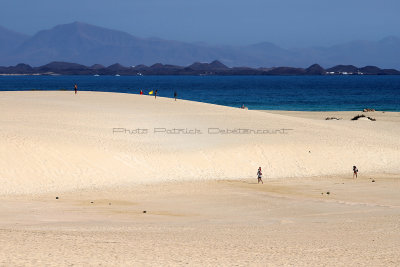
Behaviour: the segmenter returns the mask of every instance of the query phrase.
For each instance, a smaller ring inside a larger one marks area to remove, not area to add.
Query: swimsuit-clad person
[[[261,182],[263,185],[262,176],[262,171],[260,166],[257,173],[258,181],[259,184]]]
[[[358,168],[355,166],[353,166],[353,178],[357,178]]]

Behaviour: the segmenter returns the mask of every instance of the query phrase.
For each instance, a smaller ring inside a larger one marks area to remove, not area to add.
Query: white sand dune
[[[194,102],[125,94],[86,92],[45,92],[0,92],[0,219],[0,266],[62,266],[67,265],[90,266],[98,265],[115,266],[147,265],[176,266],[267,266],[399,266],[400,166],[400,113],[372,113],[377,121],[349,121],[357,112],[317,112],[251,111]],[[241,134],[208,134],[208,128],[266,130],[272,132],[284,128],[287,133]],[[154,128],[184,128],[201,130],[201,135],[153,133]],[[257,184],[255,174],[259,165],[263,167],[266,177],[264,185]],[[124,133],[113,128],[148,129],[148,134]],[[351,168],[356,163],[361,173],[358,179],[352,179]],[[324,117],[344,117],[339,121],[325,121]]]
[[[70,92],[56,91],[31,91],[27,92],[0,92],[0,194],[27,194],[90,188],[117,187],[161,181],[171,181],[213,179],[234,179],[253,178],[259,166],[263,167],[266,179],[329,175],[351,173],[352,166],[356,164],[362,173],[400,173],[400,123],[396,121],[327,121],[245,110],[195,102],[126,94],[91,92],[79,92],[77,96]],[[286,128],[285,133],[243,134],[208,134],[209,128],[226,129],[243,129],[275,131]],[[154,128],[183,128],[200,130],[203,134],[176,134],[154,133]],[[121,129],[133,130],[138,129],[149,129],[147,134],[123,133]]]

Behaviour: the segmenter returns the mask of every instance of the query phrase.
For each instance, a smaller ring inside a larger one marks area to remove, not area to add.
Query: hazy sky
[[[154,37],[193,42],[200,41],[212,44],[248,44],[266,41],[287,47],[318,45],[329,45],[352,40],[377,40],[389,35],[400,35],[400,0],[238,0],[14,0],[10,1],[0,0],[0,25],[13,30],[29,34],[34,34],[39,30],[51,28],[55,25],[79,21],[114,29],[125,31],[139,37]]]

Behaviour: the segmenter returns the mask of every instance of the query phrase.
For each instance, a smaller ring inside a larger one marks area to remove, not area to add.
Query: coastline
[[[34,77],[22,76],[18,77],[4,77],[0,86],[0,90],[68,90],[73,89],[75,82],[79,86],[78,90],[113,92],[122,92],[138,94],[141,89],[146,94],[152,90],[158,90],[161,96],[172,97],[176,90],[179,98],[184,99],[235,107],[246,105],[251,110],[257,109],[306,110],[360,110],[370,107],[378,110],[399,111],[400,104],[397,99],[398,93],[399,78],[394,76],[373,76],[358,77],[354,76],[342,77],[326,77],[312,76],[304,77],[262,76],[230,77],[194,76],[189,77],[175,76],[120,77],[108,76],[40,76]],[[279,89],[279,84],[287,84],[287,89]],[[237,96],[232,95],[226,86],[232,89]],[[355,100],[343,102],[343,99],[348,97]],[[334,95],[330,94],[331,89],[335,91]],[[327,102],[325,98],[332,99]]]

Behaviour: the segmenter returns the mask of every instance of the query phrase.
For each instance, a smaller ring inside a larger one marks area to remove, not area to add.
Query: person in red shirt
[[[143,95],[143,91],[141,89],[140,91],[140,95]]]

